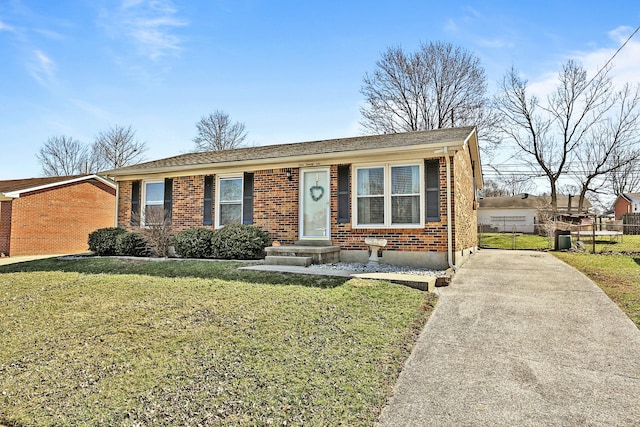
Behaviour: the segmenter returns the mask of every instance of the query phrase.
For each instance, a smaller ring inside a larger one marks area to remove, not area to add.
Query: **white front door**
[[[300,208],[300,239],[330,239],[330,173],[328,168],[301,169]]]

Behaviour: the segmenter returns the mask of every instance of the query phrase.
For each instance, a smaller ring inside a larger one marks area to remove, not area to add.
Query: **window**
[[[356,216],[356,226],[391,227],[391,226],[412,227],[420,226],[423,222],[422,216],[421,165],[386,165],[371,167],[361,167],[356,169]]]
[[[218,203],[216,227],[220,227],[232,223],[242,223],[243,217],[243,177],[230,177],[228,178],[220,178],[218,184],[217,199]]]
[[[416,165],[411,166],[407,166],[391,167],[391,175],[392,187],[391,191],[392,211],[392,224],[420,224],[420,168]]]
[[[204,186],[203,209],[203,225],[212,225],[213,199],[213,176],[204,176]]]
[[[164,215],[164,181],[158,182],[148,182],[144,183],[144,205],[143,210],[144,224],[158,224],[162,222]]]
[[[357,170],[357,205],[358,215],[357,213],[358,224],[384,224],[384,168],[362,168]]]

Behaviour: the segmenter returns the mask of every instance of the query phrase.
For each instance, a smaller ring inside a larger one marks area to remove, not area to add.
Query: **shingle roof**
[[[243,160],[259,160],[334,153],[404,146],[465,141],[473,131],[473,126],[425,131],[420,131],[392,134],[366,136],[274,145],[185,154],[103,172],[106,175],[119,175],[129,173],[134,173],[139,170],[147,170],[161,168],[179,167],[231,162]]]
[[[640,193],[623,193],[624,198],[625,197],[629,200],[640,200]]]
[[[73,183],[86,180],[98,180],[114,188],[115,188],[115,184],[112,180],[93,174],[87,175],[78,175],[32,178],[12,180],[4,180],[0,181],[0,197],[7,197],[11,198],[20,197],[20,193],[27,192],[32,190],[53,187],[69,183]]]
[[[3,193],[18,191],[27,189],[66,181],[78,178],[85,175],[73,175],[71,176],[60,176],[50,177],[34,178],[10,180],[4,180],[0,181],[0,192]]]

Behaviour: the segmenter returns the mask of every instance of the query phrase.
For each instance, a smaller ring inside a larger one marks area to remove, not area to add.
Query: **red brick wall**
[[[402,228],[396,229],[354,229],[351,222],[347,223],[337,223],[337,165],[331,166],[331,220],[332,228],[331,232],[333,242],[340,245],[343,250],[369,250],[364,243],[365,237],[375,237],[387,239],[385,250],[404,251],[443,252],[447,250],[446,199],[445,185],[446,181],[446,172],[444,158],[440,159],[440,179],[442,191],[440,193],[440,222],[425,222],[425,228],[411,229]]]
[[[20,195],[21,197],[12,201],[12,210],[10,256],[23,255],[77,253],[89,250],[87,243],[89,233],[99,228],[113,227],[115,218],[115,189],[97,181],[83,181]]]
[[[268,231],[270,238],[283,244],[289,244],[298,240],[299,228],[298,214],[299,208],[298,190],[299,186],[299,168],[291,169],[291,181],[287,178],[285,169],[279,169],[258,171],[254,172],[254,225]]]
[[[388,244],[385,250],[406,251],[447,252],[446,171],[445,157],[440,159],[440,221],[425,223],[424,228],[412,229],[353,229],[351,223],[337,223],[337,175],[338,165],[332,165],[330,169],[331,190],[331,237],[333,242],[346,250],[368,250],[364,242],[364,237],[373,236],[388,239]],[[287,178],[285,169],[260,170],[254,172],[254,224],[268,232],[271,239],[282,244],[290,244],[299,239],[299,203],[298,194],[300,174],[299,168],[290,168],[291,179]],[[461,224],[464,230],[455,246],[475,244],[475,211],[470,212],[473,202],[473,189],[471,172],[466,170],[471,165],[467,154],[460,156],[460,160],[451,160],[452,186],[452,213],[454,220],[453,224]],[[173,216],[174,232],[191,227],[202,227],[204,182],[204,176],[174,177],[173,198]],[[120,182],[118,222],[120,226],[130,229],[131,181]],[[456,216],[456,204],[463,207],[458,209],[466,213]],[[458,184],[456,174],[462,178]]]
[[[202,227],[211,228],[214,226],[203,226],[203,220],[204,198],[204,176],[193,176],[177,177],[173,179],[172,227],[174,233],[193,227]],[[213,205],[213,222],[215,225],[215,198]],[[213,183],[215,195],[215,176]]]
[[[10,252],[10,243],[11,223],[12,201],[2,201],[0,204],[0,254],[8,255]]]
[[[629,202],[621,197],[620,198],[619,196],[614,205],[615,217],[616,220],[621,220],[623,216],[624,215],[628,213],[632,212],[631,206]]]

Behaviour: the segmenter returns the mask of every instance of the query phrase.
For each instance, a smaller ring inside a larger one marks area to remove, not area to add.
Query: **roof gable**
[[[70,176],[62,176],[8,180],[0,181],[0,196],[8,198],[18,198],[23,193],[64,185],[76,182],[95,179],[115,188],[115,184],[111,180],[95,175],[74,175]]]

